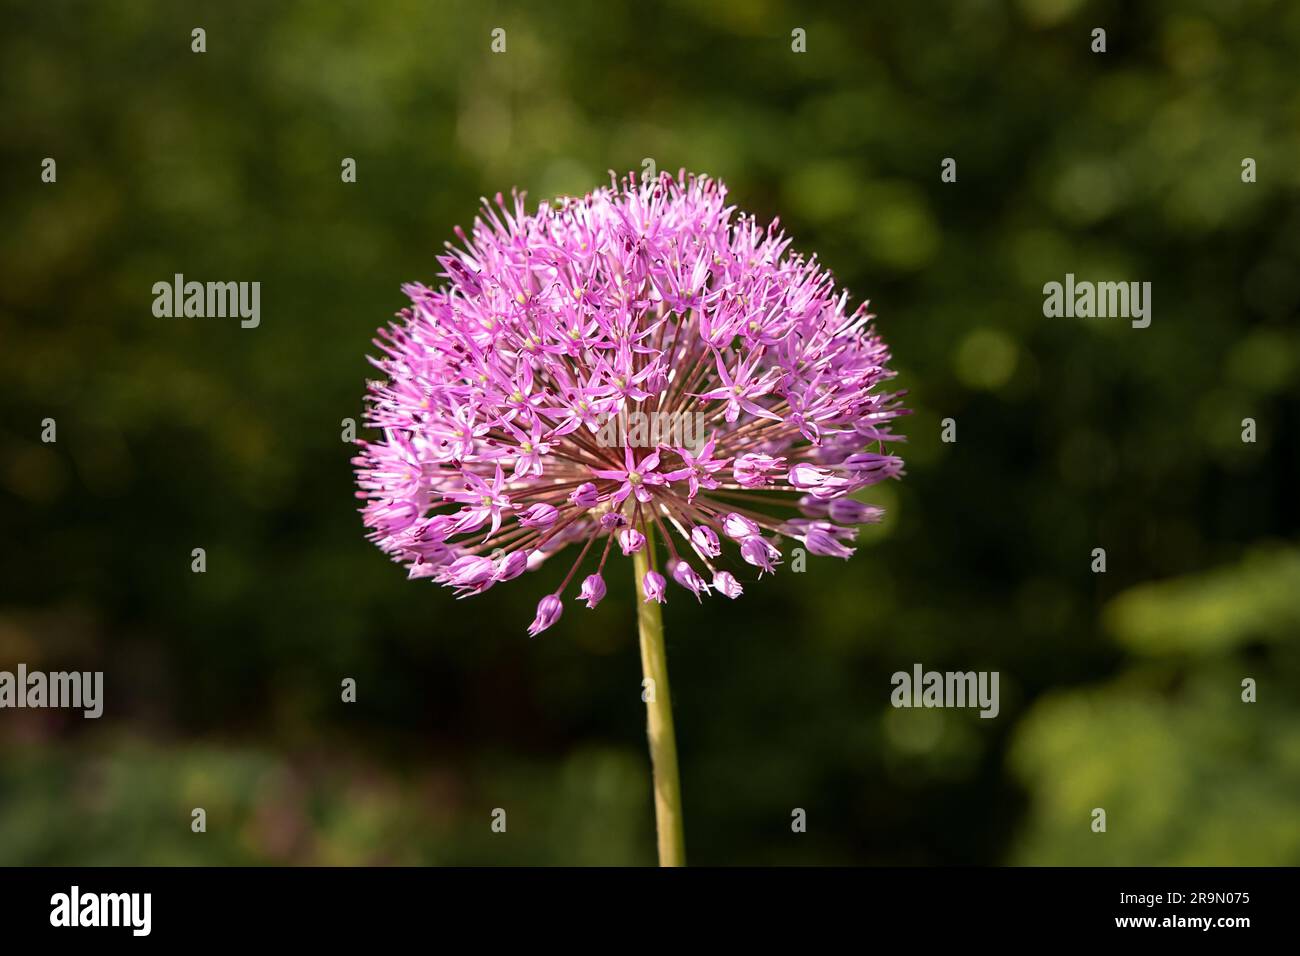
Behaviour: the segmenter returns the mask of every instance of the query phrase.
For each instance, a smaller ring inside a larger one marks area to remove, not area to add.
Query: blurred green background
[[[690,169],[724,178],[739,206],[782,223],[876,311],[910,395],[906,479],[874,490],[890,514],[850,562],[823,559],[699,607],[676,591],[665,609],[691,862],[706,864],[1300,864],[1300,386],[1300,84],[1300,5],[1282,2],[827,4],[674,0],[665,3],[225,2],[6,3],[0,35],[0,184],[7,227],[0,233],[0,669],[104,669],[108,702],[99,722],[55,711],[0,711],[0,864],[647,864],[655,859],[630,571],[595,613],[576,609],[537,641],[524,634],[546,582],[529,576],[470,601],[413,581],[363,538],[340,421],[359,416],[371,336],[403,303],[400,282],[436,279],[435,255],[486,195],[518,185],[535,201],[607,183],[609,170]],[[919,662],[929,669],[1000,671],[1002,714],[890,708],[890,674]],[[1042,317],[1042,287],[1065,276],[1153,282],[1153,325]],[[180,271],[189,279],[262,282],[262,324],[154,318],[151,285]],[[1107,548],[1108,573],[1090,573],[1092,548]],[[958,182],[940,183],[942,158],[958,160]],[[192,548],[207,549],[207,573],[190,573]],[[358,182],[340,183],[342,158],[356,158]],[[1258,161],[1258,183],[1241,183],[1242,158]],[[358,702],[340,702],[342,678],[357,679]],[[1090,52],[1092,28],[1107,29],[1107,53]],[[45,156],[57,159],[57,184],[39,181]],[[489,51],[492,28],[507,30],[507,53]],[[1107,810],[1108,833],[1090,831],[1092,808]],[[190,52],[192,28],[207,30],[207,53]],[[191,833],[190,808],[202,806],[209,829]],[[508,811],[507,834],[489,830],[495,807]],[[807,810],[808,832],[791,833],[793,808]],[[1245,677],[1258,681],[1258,703],[1240,701]],[[40,442],[45,417],[57,420],[57,444]],[[957,443],[938,440],[946,417],[957,420]],[[806,29],[807,53],[791,52],[793,28]],[[1257,420],[1258,441],[1241,442],[1245,417]]]

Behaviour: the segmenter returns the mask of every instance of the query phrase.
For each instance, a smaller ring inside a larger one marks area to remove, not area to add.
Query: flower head
[[[887,450],[902,394],[887,392],[889,350],[875,333],[865,303],[847,312],[848,296],[816,260],[795,254],[775,222],[766,228],[726,203],[726,188],[713,179],[683,174],[638,184],[631,177],[577,199],[561,199],[529,213],[520,194],[508,205],[500,195],[440,259],[441,286],[405,285],[411,303],[376,341],[381,380],[369,384],[367,424],[382,436],[362,445],[354,462],[370,538],[418,578],[431,578],[470,596],[535,568],[572,543],[581,547],[560,588],[543,598],[529,632],[540,633],[560,618],[560,597],[598,544],[595,572],[583,577],[577,598],[593,608],[605,593],[603,569],[615,543],[625,557],[641,550],[647,539],[664,541],[668,573],[698,598],[716,592],[735,599],[743,589],[729,567],[771,573],[782,563],[781,540],[799,540],[813,554],[849,557],[856,524],[880,520],[880,510],[848,497],[869,485],[902,474],[902,461]],[[704,433],[659,440],[656,430],[637,429],[638,417],[697,423]],[[642,586],[649,600],[667,599],[654,553]]]

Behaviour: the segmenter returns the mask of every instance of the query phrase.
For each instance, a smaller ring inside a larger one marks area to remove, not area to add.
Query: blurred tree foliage
[[[1018,860],[1034,864],[1191,865],[1207,862],[1240,865],[1294,865],[1300,858],[1300,710],[1294,692],[1300,673],[1295,636],[1300,630],[1300,551],[1292,549],[1253,554],[1235,566],[1127,590],[1108,606],[1104,619],[1133,662],[1105,685],[1047,694],[1026,714],[1010,757],[1039,798],[1019,839]],[[1077,825],[1098,807],[1107,811],[1107,831],[1101,836]]]
[[[401,306],[400,282],[436,279],[433,257],[484,196],[518,185],[536,199],[592,188],[614,170],[685,167],[723,177],[739,206],[781,222],[858,297],[869,296],[911,395],[907,479],[873,494],[890,514],[849,563],[816,558],[806,574],[778,573],[733,603],[674,601],[666,608],[691,858],[700,863],[1299,862],[1295,664],[1300,250],[1299,6],[1282,2],[848,4],[674,0],[662,4],[454,2],[6,3],[0,47],[0,189],[8,225],[0,235],[0,481],[0,667],[105,669],[108,710],[98,723],[46,712],[0,712],[0,862],[646,863],[654,858],[630,583],[531,642],[523,632],[546,582],[529,577],[465,603],[405,576],[361,537],[341,420],[357,416],[373,330]],[[912,667],[1001,671],[1002,715],[889,708],[889,674]],[[1067,274],[1153,283],[1153,324],[1043,318],[1041,287]],[[262,282],[262,324],[154,318],[151,285],[172,276]],[[1239,702],[1244,676],[1259,680],[1259,703]],[[1108,808],[1108,834],[1088,830],[1094,806]],[[208,809],[208,833],[190,834],[193,806]],[[358,703],[340,703],[341,678],[358,680]],[[1089,52],[1093,27],[1108,29],[1108,53]],[[191,548],[207,549],[207,574],[190,573]],[[494,807],[510,814],[507,835],[488,830]],[[808,810],[808,833],[790,833],[792,808]],[[40,183],[42,158],[57,159],[58,183]],[[1088,571],[1096,546],[1108,549],[1108,573]],[[942,158],[957,159],[957,183],[939,182]],[[343,157],[357,159],[357,183],[339,181]],[[494,27],[507,29],[507,53],[489,52]],[[207,53],[190,52],[190,30],[207,30]],[[792,28],[807,30],[807,54],[791,53]],[[58,443],[40,442],[42,419],[57,420]],[[1241,183],[1242,158],[1257,160],[1258,182]],[[939,442],[940,420],[952,417],[959,441]],[[1245,417],[1258,422],[1258,441],[1240,441]]]

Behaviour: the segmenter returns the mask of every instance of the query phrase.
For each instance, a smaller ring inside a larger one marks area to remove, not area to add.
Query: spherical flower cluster
[[[847,295],[815,260],[792,253],[776,221],[766,228],[726,203],[726,188],[713,179],[681,173],[638,184],[631,176],[579,199],[565,198],[527,213],[522,195],[485,204],[482,217],[441,257],[443,286],[406,285],[411,304],[376,340],[383,380],[369,383],[366,420],[383,438],[363,443],[355,464],[369,537],[417,578],[429,578],[471,596],[534,568],[572,543],[581,549],[559,587],[541,600],[529,633],[535,636],[561,617],[562,596],[594,548],[596,568],[581,580],[576,599],[593,609],[605,595],[604,567],[614,548],[631,556],[657,537],[667,545],[663,559],[652,553],[641,584],[645,600],[665,601],[669,579],[698,598],[713,591],[734,599],[743,591],[735,570],[750,565],[761,576],[781,563],[784,538],[799,542],[812,554],[849,558],[858,524],[879,521],[881,511],[849,497],[867,486],[902,473],[902,461],[886,449],[902,393],[887,392],[889,350],[872,328],[866,304],[846,313]],[[697,426],[667,430],[669,441],[646,440],[645,419]]]

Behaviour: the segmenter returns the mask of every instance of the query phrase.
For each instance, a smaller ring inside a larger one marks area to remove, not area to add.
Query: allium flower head
[[[784,539],[798,541],[813,554],[849,557],[857,523],[879,520],[881,511],[848,498],[869,485],[902,474],[902,461],[887,450],[902,393],[887,392],[889,350],[874,332],[865,303],[848,312],[848,296],[817,261],[794,253],[776,221],[766,228],[726,203],[726,188],[713,179],[683,174],[639,184],[631,177],[579,199],[561,199],[527,213],[522,194],[484,204],[483,216],[440,257],[442,286],[406,285],[411,304],[376,340],[381,381],[370,382],[366,420],[383,438],[364,443],[355,463],[369,537],[417,578],[429,578],[470,596],[536,567],[573,543],[577,558],[558,589],[542,599],[529,633],[544,631],[561,615],[560,599],[589,555],[596,567],[577,590],[591,608],[603,597],[605,562],[638,553],[648,539],[666,543],[665,571],[697,599],[717,592],[734,599],[743,592],[735,573],[774,573],[781,564]],[[666,580],[653,553],[647,597],[663,602]],[[669,423],[666,437],[640,427],[646,419]]]

